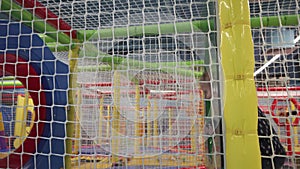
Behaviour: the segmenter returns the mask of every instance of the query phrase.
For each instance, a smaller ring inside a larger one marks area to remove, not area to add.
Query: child
[[[284,155],[286,155],[286,152],[279,139],[276,135],[276,133],[274,129],[271,125],[269,121],[264,114],[260,108],[258,108],[258,132],[260,149],[262,158],[261,157],[262,165],[262,169],[280,169],[283,165],[285,161],[285,159]],[[270,136],[273,135],[272,137]]]

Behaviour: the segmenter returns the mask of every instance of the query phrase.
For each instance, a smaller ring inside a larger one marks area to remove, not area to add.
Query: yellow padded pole
[[[222,58],[222,62],[224,77],[224,112],[226,148],[225,150],[226,168],[233,169],[256,169],[261,168],[260,154],[257,131],[258,116],[257,109],[257,98],[253,74],[254,70],[254,52],[251,33],[249,4],[247,0],[219,0],[218,2],[220,29],[220,53]]]
[[[173,112],[171,108],[169,108],[168,111],[168,119],[169,117],[168,122],[168,128],[169,136],[173,135],[172,134],[172,122],[173,118],[172,120],[172,114]],[[172,140],[173,139],[169,140],[169,145],[171,149],[172,144]]]
[[[99,139],[98,144],[101,145],[102,141],[102,137],[103,121],[103,116],[104,100],[104,95],[101,95],[100,99],[99,112],[99,120],[98,129],[98,133]]]
[[[33,123],[35,116],[33,100],[30,98],[29,97],[29,93],[27,92],[25,92],[25,96],[19,95],[17,97],[17,104],[15,122],[14,135],[16,138],[14,142],[14,147],[16,148],[20,146],[26,138],[32,127],[34,123]],[[29,127],[26,126],[27,119],[28,113],[31,113],[31,122]]]
[[[134,129],[135,127],[135,136],[136,138],[134,144],[134,153],[137,154],[141,151],[139,151],[140,149],[140,143],[139,145],[140,141],[141,132],[140,119],[140,90],[138,84],[136,87],[136,95],[135,100],[136,98],[135,113],[135,117],[136,121],[134,122],[135,126]]]
[[[76,103],[75,120],[75,134],[74,147],[73,154],[78,154],[79,152],[80,144],[80,140],[81,128],[80,123],[81,105],[80,107],[81,101],[81,92],[79,89],[76,93]]]
[[[206,149],[205,144],[204,137],[200,135],[204,135],[205,134],[204,130],[205,126],[205,114],[204,110],[205,110],[204,96],[203,92],[201,89],[199,93],[201,100],[199,102],[198,114],[197,123],[199,123],[199,137],[198,139],[201,159],[200,160],[201,164],[205,164],[206,160],[205,149]]]
[[[27,114],[28,108],[27,110],[28,100],[28,95],[26,96],[18,95],[17,97],[17,101],[16,114],[15,121],[14,136],[17,137],[15,141],[14,142],[14,146],[15,148],[19,147],[22,143],[26,136],[25,134],[26,132],[26,124]]]
[[[158,113],[159,109],[158,111],[158,100],[156,99],[154,99],[154,111],[153,109],[154,113],[153,128],[153,137],[154,135],[153,145],[154,147],[158,147],[158,134],[159,136],[158,129],[158,115],[159,117]]]
[[[198,127],[198,119],[197,119],[191,129],[191,152],[195,152],[193,153],[197,152],[197,139],[196,139],[198,134],[196,130]],[[192,102],[189,109],[190,109],[189,111],[193,113],[189,115],[194,116],[193,109],[194,105],[195,106],[197,105],[193,102]],[[190,101],[194,100],[194,93],[191,92],[190,95]],[[200,134],[202,134],[201,132]]]
[[[298,136],[298,126],[293,126],[293,134],[295,135],[294,140],[294,145],[297,147],[299,147],[299,143],[298,145],[299,142],[297,134]],[[298,110],[296,109],[296,105],[294,105],[294,104],[291,100],[290,102],[291,110],[294,111]],[[293,117],[292,120],[292,124],[296,119],[296,117]]]
[[[1,111],[0,113],[0,132],[4,131],[3,132],[5,131],[2,115],[3,116]]]
[[[69,52],[68,59],[69,57],[69,66],[70,70],[69,77],[69,84],[68,99],[67,118],[66,131],[67,129],[66,147],[65,164],[65,168],[68,169],[72,168],[71,157],[73,151],[72,149],[74,137],[74,127],[75,127],[74,123],[76,123],[75,114],[76,110],[74,109],[76,108],[74,104],[75,103],[74,98],[76,96],[77,80],[77,73],[76,75],[77,69],[77,62],[80,50],[80,45],[76,44]]]
[[[146,116],[147,118],[145,122],[147,125],[147,131],[146,135],[147,133],[147,139],[148,137],[147,142],[147,146],[150,146],[150,142],[149,138],[153,137],[152,136],[151,119],[151,112],[152,114],[151,109],[151,103],[150,99],[151,99],[150,95],[147,95],[147,114]]]
[[[106,124],[106,137],[109,138],[110,136],[110,132],[109,134],[110,130],[110,121],[112,118],[110,115],[110,105],[107,105],[107,109]]]
[[[5,136],[5,130],[4,125],[2,112],[0,112],[0,136]],[[0,150],[5,149],[7,149],[7,144],[4,137],[0,137]],[[0,158],[0,159],[6,157],[6,155],[2,156],[1,155],[4,153],[0,152]]]
[[[115,71],[113,77],[113,97],[114,105],[113,103],[112,122],[111,126],[112,124],[111,130],[112,130],[111,134],[112,140],[112,163],[115,163],[120,160],[119,159],[118,155],[119,151],[120,141],[120,115],[119,111],[121,110],[120,104],[121,90],[121,74],[117,71]]]

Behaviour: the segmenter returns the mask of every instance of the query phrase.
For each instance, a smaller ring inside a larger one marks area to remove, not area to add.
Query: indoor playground
[[[152,168],[175,169],[242,169],[262,168],[262,158],[269,158],[274,169],[277,156],[284,157],[283,169],[300,169],[300,74],[299,49],[300,3],[296,0],[162,0],[0,0],[0,168],[65,169],[101,169],[116,168],[137,169]],[[267,157],[261,156],[260,138],[272,139],[277,137],[287,153],[279,156],[273,148]],[[260,118],[267,120],[272,130],[270,135],[262,136],[258,135],[258,122]],[[265,117],[258,117],[257,107],[262,110]]]

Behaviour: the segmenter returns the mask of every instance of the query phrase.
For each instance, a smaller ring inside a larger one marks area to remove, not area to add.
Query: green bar
[[[82,41],[86,41],[92,38],[97,38],[98,36],[101,38],[111,38],[124,37],[145,34],[167,34],[182,33],[195,31],[195,32],[199,31],[206,32],[216,29],[214,19],[209,20],[201,20],[189,22],[180,22],[173,24],[166,24],[152,25],[140,26],[124,27],[95,30],[81,30],[77,31],[78,33],[78,38]],[[252,29],[253,28],[258,28],[264,26],[294,26],[298,25],[298,20],[300,15],[285,15],[283,16],[276,16],[258,17],[254,17],[250,19]],[[263,24],[261,26],[261,19]]]
[[[95,30],[77,30],[78,34],[77,36],[80,41],[86,41],[90,39],[91,38],[97,38],[98,36],[102,38],[121,37],[133,36],[147,34],[169,34],[191,32],[195,31],[196,32],[200,31],[200,29],[191,22],[179,22],[177,23],[157,24],[153,25],[137,26],[126,27],[114,28]],[[200,21],[196,21],[198,26],[200,22],[201,27],[205,28],[207,24],[207,21]]]
[[[98,66],[78,66],[77,69],[78,72],[90,72],[103,71],[107,71],[112,70],[111,67],[112,66],[106,65],[100,65]]]
[[[53,42],[57,43],[58,42],[54,39],[44,34],[39,34],[39,36],[42,40],[43,39],[44,42],[47,43],[55,43]]]
[[[194,21],[191,23],[203,32],[205,32],[212,31],[216,29],[215,26],[215,20],[213,19],[209,19],[211,20],[202,20]]]
[[[63,44],[70,44],[70,37],[65,34],[62,32],[60,32],[53,27],[48,24],[45,23],[45,20],[38,19],[38,18],[34,16],[28,11],[23,9],[18,5],[10,0],[2,0],[1,10],[5,12],[10,12],[12,16],[20,21],[33,29],[38,31],[38,32],[47,34],[48,36],[57,41]]]
[[[112,38],[114,32],[114,37],[124,37],[128,36],[139,35],[143,33],[148,34],[158,34],[159,32],[158,25],[148,25],[146,26],[137,26],[126,28],[128,27],[116,28],[96,30],[78,30],[78,37],[82,43],[83,42],[88,40],[91,38],[97,38],[99,33],[100,38]],[[213,19],[209,20],[204,20],[192,21],[192,27],[190,22],[182,22],[174,24],[160,24],[160,34],[171,34],[184,32],[201,31],[206,32],[210,30],[215,30],[214,20]],[[300,15],[287,15],[281,16],[255,17],[251,18],[251,28],[258,28],[263,26],[267,27],[276,26],[294,26],[298,25],[298,19]],[[60,44],[49,46],[51,50],[55,50],[57,48],[58,51],[65,51],[70,50],[64,46]],[[46,43],[50,43],[55,42],[56,44],[56,40],[48,36],[39,35],[44,39]],[[174,25],[177,27],[175,32]],[[262,25],[260,24],[262,20]]]
[[[299,19],[300,15],[286,15],[282,16],[277,16],[259,17],[254,17],[250,19],[251,23],[251,28],[259,28],[264,26],[265,27],[270,27],[275,26],[273,27],[284,26],[297,26],[299,23]]]
[[[0,82],[0,87],[16,86],[19,87],[19,86],[23,86],[23,85],[20,81],[16,80],[11,80],[5,81],[6,80]]]
[[[158,63],[154,62],[142,62],[138,60],[122,58],[120,57],[115,57],[107,55],[108,56],[99,57],[99,61],[102,62],[106,63],[109,65],[111,65],[111,69],[118,70],[136,69],[146,69],[161,70],[168,73],[176,73],[182,75],[200,77],[203,75],[203,71],[195,71],[191,69],[193,65],[195,66],[199,66],[203,64],[202,60],[193,61],[173,62],[162,62]],[[108,67],[102,67],[92,66],[90,67],[86,66],[85,69],[89,68],[89,70],[100,70],[105,68],[106,69]]]
[[[65,52],[70,50],[70,49],[69,45],[57,43],[49,42],[50,43],[46,43],[47,47],[53,52]]]
[[[3,76],[5,77],[1,77],[0,80],[13,80],[17,79],[13,76]]]

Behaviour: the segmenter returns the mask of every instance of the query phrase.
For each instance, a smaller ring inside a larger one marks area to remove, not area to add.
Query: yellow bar
[[[299,147],[298,134],[298,126],[293,126],[294,141],[294,143],[295,147]],[[297,118],[293,117],[292,121],[293,121]]]
[[[31,119],[30,126],[28,127],[26,127],[26,134],[27,136],[30,132],[34,124],[34,122],[36,115],[34,109],[34,104],[32,99],[30,98],[29,97],[28,104],[28,113],[31,113]]]
[[[157,139],[158,135],[158,104],[156,98],[154,101],[154,117],[153,124],[154,122],[153,127],[153,137],[154,135],[153,145],[154,147],[158,147],[158,137]]]
[[[1,136],[5,136],[5,131],[3,117],[2,112],[0,112],[0,150],[2,149],[6,149],[7,147],[7,143],[5,142],[5,138]],[[5,152],[0,152],[0,159],[3,158],[7,157],[7,152],[3,153]]]
[[[67,132],[66,147],[65,164],[65,168],[68,169],[72,168],[72,166],[71,155],[73,151],[72,148],[74,133],[74,122],[76,122],[75,115],[75,107],[74,102],[75,92],[77,85],[77,78],[76,74],[77,68],[77,60],[80,49],[80,45],[74,45],[73,49],[69,51],[69,57],[68,55],[69,61],[69,66],[70,70],[69,79],[69,83],[68,100],[68,105],[69,103],[67,114],[67,121],[66,128]]]
[[[118,161],[119,161],[118,155],[117,154],[119,153],[120,139],[120,135],[119,131],[120,133],[120,128],[119,124],[120,120],[119,112],[118,112],[116,107],[113,107],[112,124],[112,152],[113,150],[112,155],[113,153],[112,158],[112,162],[115,163]]]
[[[140,130],[139,134],[140,138],[139,140],[140,146],[144,146],[143,147],[147,144],[145,144],[145,138],[147,137],[143,137],[146,135],[145,130],[146,129],[145,126],[146,122],[145,124],[146,120],[145,118],[146,116],[145,111],[146,110],[142,109],[140,122],[139,125],[140,129],[139,132]]]
[[[192,126],[191,131],[190,138],[191,136],[191,152],[197,152],[197,134],[196,130],[198,125],[197,121],[198,122],[196,118],[195,124]],[[191,112],[190,116],[191,115],[190,117],[195,117],[194,109],[193,109],[195,105],[193,101],[194,100],[193,93],[190,93],[190,101],[192,101],[191,104],[190,108],[188,108],[188,112],[189,111]],[[197,116],[196,117],[197,119]]]
[[[150,142],[149,138],[153,137],[152,136],[152,131],[151,126],[152,128],[151,123],[151,108],[150,95],[148,95],[147,98],[148,103],[147,106],[147,118],[145,122],[146,122],[147,126],[147,139],[148,137],[147,142],[147,146],[150,146]]]
[[[24,116],[23,118],[24,118],[22,123],[22,127],[25,127],[21,129],[22,133],[21,137],[24,137],[25,140],[26,134],[26,125],[28,113],[29,108],[28,110],[29,102],[29,94],[26,90],[25,95],[25,97],[23,101],[23,112],[22,112]]]
[[[297,147],[299,147],[298,140],[298,126],[293,126],[294,141],[294,145]],[[296,109],[296,107],[293,103],[293,102],[290,101],[291,111],[295,111]],[[293,117],[292,119],[292,123],[295,121],[296,117]]]
[[[74,147],[73,154],[78,154],[79,152],[80,140],[79,142],[81,129],[80,124],[80,110],[81,98],[81,94],[80,90],[78,90],[76,95],[77,97],[76,109],[75,114],[76,117],[75,122],[76,120],[75,127],[75,134]]]
[[[4,131],[4,125],[2,116],[2,112],[0,112],[0,132]]]
[[[110,122],[111,117],[110,116],[110,105],[108,105],[107,108],[107,112],[106,123],[107,121],[106,128],[106,137],[108,138],[111,136],[109,136]]]
[[[134,157],[129,160],[125,163],[128,168],[131,168],[139,166],[146,166],[143,168],[149,168],[155,166],[161,166],[160,168],[170,167],[174,167],[174,165],[186,168],[196,168],[195,166],[199,166],[198,168],[200,168],[204,166],[198,161],[201,161],[201,157],[193,154],[192,155],[184,154],[179,155],[161,154],[163,155],[155,156],[148,156],[141,158],[136,158]],[[111,162],[108,158],[104,157],[100,157],[99,162],[82,162],[78,165],[76,166],[72,166],[75,168],[86,169],[95,168],[100,169],[115,168],[111,166]],[[92,161],[91,160],[91,158],[84,158],[80,160]],[[124,167],[125,169],[125,166],[121,166]],[[74,159],[77,160],[79,159]]]
[[[120,124],[119,126],[120,120],[120,112],[119,114],[120,106],[120,90],[121,84],[120,79],[121,77],[119,72],[115,71],[114,74],[113,80],[114,84],[113,93],[114,98],[114,103],[112,115],[112,146],[112,162],[115,163],[118,161],[119,161],[117,154],[119,153],[120,135]]]
[[[201,164],[205,164],[206,158],[205,151],[206,147],[205,149],[205,143],[203,135],[204,135],[205,122],[204,105],[205,104],[204,101],[204,95],[202,89],[200,92],[200,98],[201,100],[199,102],[199,113],[198,111],[199,117],[197,118],[199,125],[199,138],[197,139],[199,139],[198,143],[199,141],[200,151],[200,156],[202,156],[201,160]]]
[[[135,90],[136,96],[136,102],[135,113],[135,117],[136,121],[134,122],[135,124],[135,136],[136,138],[134,144],[134,152],[135,154],[139,154],[140,146],[139,148],[140,144],[140,136],[141,132],[140,121],[140,92],[138,84],[136,87],[136,92]]]
[[[171,108],[169,108],[168,113],[169,118],[168,123],[169,123],[168,126],[169,124],[168,128],[169,132],[169,136],[173,135],[172,134],[172,112]],[[169,145],[171,148],[172,144],[172,140],[169,140]]]
[[[226,144],[225,148],[226,168],[233,169],[246,169],[261,168],[260,152],[259,148],[257,130],[257,125],[258,121],[257,116],[257,101],[256,90],[253,76],[254,68],[254,55],[250,23],[250,14],[248,0],[218,0],[219,17],[221,36],[220,51],[222,59],[222,63],[224,76],[224,108],[225,134]]]
[[[133,158],[129,161],[127,165],[130,166],[145,166],[146,169],[148,165],[149,166],[160,166],[160,168],[170,167],[179,166],[185,168],[202,168],[199,166],[203,166],[200,161],[202,161],[201,159],[202,157],[194,154],[188,155],[190,154],[171,155],[173,154],[162,154],[158,156],[152,156],[140,158]]]
[[[25,139],[27,135],[26,132],[26,126],[27,116],[29,108],[29,93],[27,92],[25,92],[25,97],[20,95],[17,96],[17,104],[15,122],[14,135],[16,138],[14,141],[14,147],[17,148],[20,146]],[[33,108],[32,106],[32,110],[33,112]]]
[[[101,95],[99,109],[99,118],[98,131],[99,129],[98,133],[99,141],[98,139],[98,144],[101,145],[102,139],[102,128],[103,122],[102,124],[103,120],[103,109],[104,105],[103,107],[104,99],[104,95]]]

